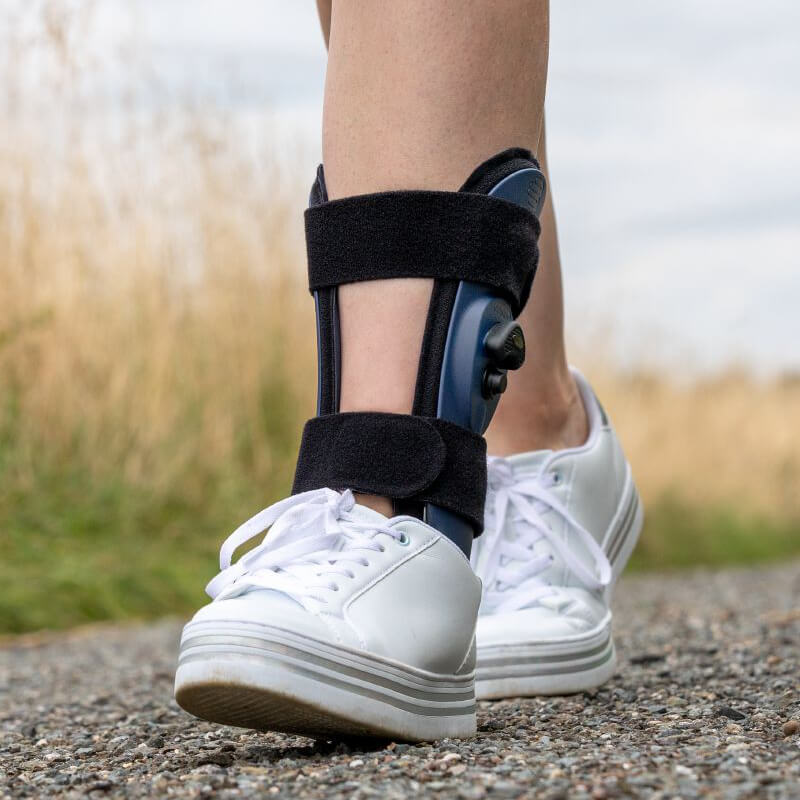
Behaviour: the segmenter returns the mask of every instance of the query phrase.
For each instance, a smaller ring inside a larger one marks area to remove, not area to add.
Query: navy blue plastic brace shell
[[[491,288],[477,283],[462,281],[459,285],[451,317],[441,374],[437,416],[482,434],[486,431],[499,401],[499,395],[489,399],[485,398],[482,391],[483,376],[490,363],[484,346],[486,335],[495,324],[513,319],[511,308],[505,300],[498,298]],[[488,194],[527,208],[539,218],[544,202],[546,183],[543,173],[537,169],[529,168],[514,172],[496,185]],[[447,510],[428,504],[425,510],[424,520],[444,533],[468,554],[474,531],[463,518]]]

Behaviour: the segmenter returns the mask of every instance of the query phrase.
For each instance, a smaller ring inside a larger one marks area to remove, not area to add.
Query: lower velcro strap
[[[479,533],[482,529],[487,477],[486,472],[486,443],[482,437],[463,427],[438,418],[375,412],[351,412],[319,416],[309,420],[304,428],[293,488],[293,494],[319,488],[347,489],[390,498],[430,503],[457,513],[467,519]]]

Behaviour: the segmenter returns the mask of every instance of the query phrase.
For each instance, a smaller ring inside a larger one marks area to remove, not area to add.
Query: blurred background
[[[0,23],[0,634],[93,621],[189,612],[201,601],[222,540],[237,524],[288,492],[301,425],[315,410],[313,305],[306,292],[301,213],[318,160],[325,54],[312,0],[289,4],[278,0],[3,0]],[[572,359],[593,380],[627,447],[648,510],[646,528],[632,567],[663,570],[800,556],[800,225],[800,101],[800,6],[791,0],[650,4],[619,0],[598,4],[559,0],[553,4],[547,140],[566,272],[568,330]]]

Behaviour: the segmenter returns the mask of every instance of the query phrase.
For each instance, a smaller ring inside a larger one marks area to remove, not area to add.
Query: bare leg
[[[543,449],[558,449],[577,446],[585,441],[588,433],[586,416],[577,387],[568,369],[564,339],[564,320],[561,269],[551,184],[541,219],[540,258],[530,300],[519,319],[525,334],[527,346],[526,361],[520,370],[509,376],[508,388],[499,406],[487,436],[490,453],[497,455],[507,455],[523,451]],[[542,166],[547,172],[545,137],[543,131],[538,156]]]
[[[325,94],[323,153],[330,198],[391,189],[456,189],[478,163],[508,146],[523,146],[536,151],[541,132],[548,51],[548,0],[501,0],[491,3],[465,3],[461,0],[406,0],[402,3],[365,3],[354,0],[337,0],[330,16],[329,60]],[[410,412],[431,286],[431,281],[407,279],[344,285],[339,290],[342,336],[341,410]],[[370,498],[369,503],[386,513],[389,503]]]
[[[326,48],[328,47],[329,43],[332,8],[332,0],[317,0],[317,7],[320,24]]]

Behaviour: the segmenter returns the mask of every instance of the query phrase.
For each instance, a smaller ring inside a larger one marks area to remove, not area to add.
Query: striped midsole
[[[615,656],[610,630],[602,643],[585,649],[556,654],[538,655],[526,655],[519,652],[497,656],[479,657],[476,676],[479,681],[520,676],[541,676],[557,674],[565,674],[590,670],[602,666]]]
[[[396,666],[391,669],[392,675],[378,663],[368,663],[363,656],[359,665],[354,664],[353,653],[342,651],[342,660],[325,656],[293,643],[276,631],[273,639],[255,635],[214,633],[199,634],[189,631],[184,635],[178,668],[204,662],[218,665],[239,660],[261,662],[266,668],[282,670],[366,697],[380,701],[412,713],[433,716],[472,714],[475,708],[473,676],[463,678],[455,676],[450,680],[444,676],[428,680],[412,673],[402,675]]]

